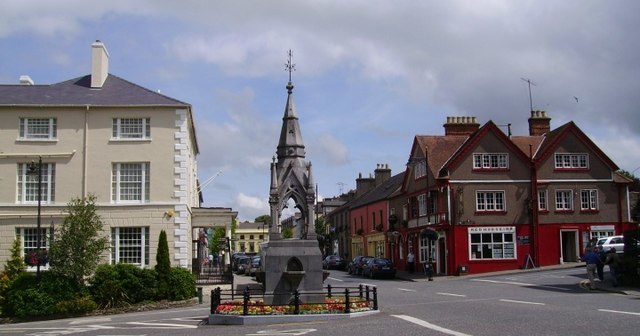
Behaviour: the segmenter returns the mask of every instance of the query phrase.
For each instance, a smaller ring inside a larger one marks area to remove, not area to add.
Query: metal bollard
[[[198,299],[198,303],[201,304],[203,303],[203,288],[201,287],[197,287],[197,293]]]

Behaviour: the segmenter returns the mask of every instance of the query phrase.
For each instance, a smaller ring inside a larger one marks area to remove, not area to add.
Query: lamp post
[[[40,155],[37,166],[33,161],[28,165],[27,175],[32,176],[37,176],[38,180],[37,205],[37,214],[36,251],[37,268],[36,269],[38,280],[40,277],[40,263],[41,235],[41,206],[42,178],[42,158]]]

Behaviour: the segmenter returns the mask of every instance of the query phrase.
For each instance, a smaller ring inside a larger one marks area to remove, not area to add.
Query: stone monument
[[[301,302],[316,303],[324,302],[323,283],[322,255],[317,240],[313,222],[315,198],[315,188],[312,176],[311,163],[305,160],[305,148],[300,129],[292,92],[294,87],[291,81],[291,73],[295,67],[291,62],[292,54],[289,50],[286,68],[289,72],[289,81],[286,87],[288,94],[278,146],[271,165],[271,179],[269,197],[271,221],[269,225],[269,240],[262,248],[262,267],[264,274],[265,303],[275,305],[285,305],[291,302],[295,289],[299,292]],[[295,206],[301,213],[301,225],[297,236],[289,239],[283,239],[279,229],[281,214],[289,200],[293,200]]]

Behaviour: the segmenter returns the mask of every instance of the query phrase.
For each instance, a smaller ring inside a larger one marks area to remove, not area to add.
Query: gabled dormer
[[[563,125],[548,133],[534,157],[534,161],[538,179],[556,179],[560,178],[565,179],[569,178],[580,179],[588,178],[597,179],[613,179],[613,174],[620,168],[572,121]]]

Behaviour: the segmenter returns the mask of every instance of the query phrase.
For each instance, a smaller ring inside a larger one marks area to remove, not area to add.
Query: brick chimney
[[[476,117],[466,116],[448,116],[446,124],[443,125],[445,129],[445,135],[470,135],[479,129],[479,125],[476,120]]]
[[[375,176],[375,185],[378,186],[382,184],[384,182],[391,177],[391,170],[388,166],[388,164],[377,164],[377,166],[374,172]]]
[[[364,178],[362,177],[362,173],[359,173],[359,177],[356,180],[356,197],[358,197],[375,188],[376,183],[376,179],[372,177]]]
[[[541,136],[549,132],[550,132],[550,122],[551,118],[547,117],[546,111],[535,110],[537,111],[531,111],[531,116],[528,120],[529,124],[529,132],[530,136]]]
[[[105,46],[101,41],[97,40],[92,44],[92,58],[91,81],[91,88],[101,88],[103,85],[108,75],[108,64],[109,56]]]

